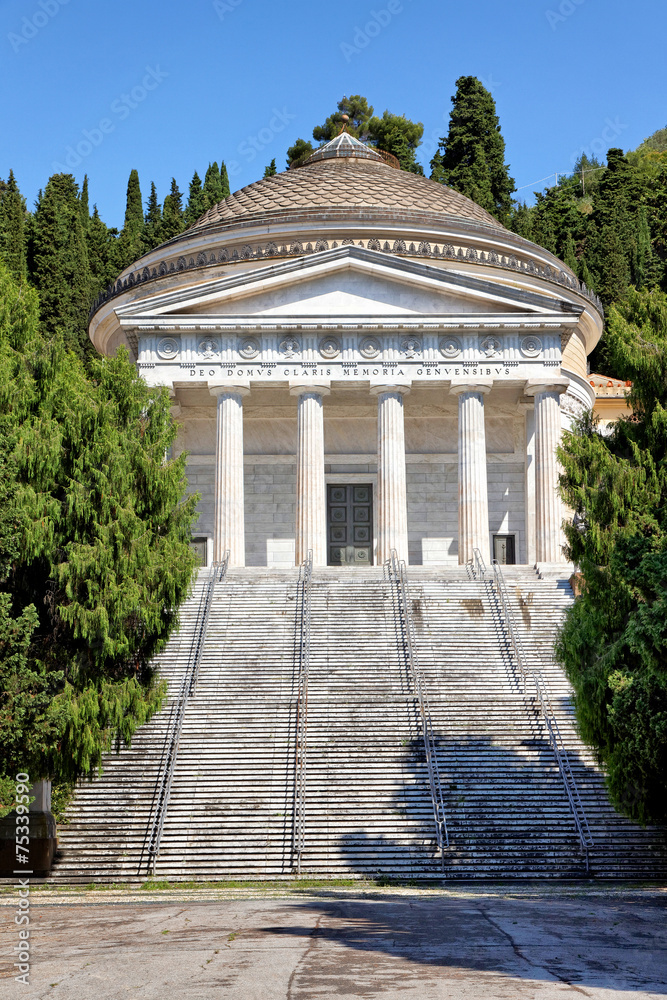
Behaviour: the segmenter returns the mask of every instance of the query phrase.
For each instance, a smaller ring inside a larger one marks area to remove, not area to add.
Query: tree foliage
[[[566,526],[570,557],[581,569],[584,590],[568,613],[557,648],[575,690],[577,717],[583,738],[595,747],[607,770],[610,793],[617,806],[634,819],[644,822],[667,822],[667,296],[656,290],[629,290],[622,304],[612,307],[608,318],[607,348],[610,361],[620,377],[632,380],[630,400],[634,416],[619,422],[609,437],[599,432],[593,421],[585,420],[575,433],[566,435],[559,454],[562,463],[561,492],[566,503],[579,514],[578,524]]]
[[[456,81],[457,91],[453,97],[448,134],[442,138],[431,164],[433,180],[446,184],[470,198],[503,222],[509,218],[514,181],[509,175],[509,169],[505,162],[505,145],[492,95],[475,76],[465,76]]]
[[[26,209],[25,200],[20,193],[13,171],[10,170],[7,183],[2,185],[0,192],[0,255],[4,260],[14,278],[19,281],[25,278],[27,274],[26,234]]]
[[[374,115],[374,109],[363,95],[352,95],[337,102],[337,111],[328,116],[323,125],[313,128],[313,138],[322,145],[339,135],[344,126],[347,133],[375,148],[381,149],[396,156],[402,169],[423,175],[423,169],[416,159],[416,150],[420,143],[423,133],[423,124],[413,122],[405,116],[393,114],[386,109],[381,118]],[[313,151],[312,143],[299,138],[287,151],[287,167],[291,166]]]
[[[78,186],[71,174],[56,174],[50,178],[36,208],[30,257],[30,276],[38,291],[42,326],[48,335],[61,334],[69,348],[84,356],[90,352],[90,344],[87,334],[88,313],[95,290],[90,268],[85,231],[81,215]]]
[[[195,560],[188,543],[196,498],[185,499],[184,461],[164,459],[175,436],[166,390],[150,391],[124,355],[90,360],[88,374],[57,332],[45,337],[39,333],[39,305],[35,290],[17,284],[0,264],[0,652],[0,736],[4,750],[2,769],[5,776],[27,769],[33,779],[49,776],[67,782],[98,767],[102,753],[125,740],[160,706],[162,693],[149,664],[176,624],[178,606],[187,594]]]

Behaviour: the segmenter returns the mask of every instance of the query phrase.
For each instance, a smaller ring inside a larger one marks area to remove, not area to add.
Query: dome
[[[189,238],[198,231],[229,222],[250,220],[267,214],[346,210],[352,215],[369,210],[380,210],[385,213],[424,214],[453,218],[503,231],[504,227],[489,213],[465,196],[444,185],[406,171],[396,169],[384,162],[382,155],[345,132],[313,152],[301,167],[262,179],[241,189],[211,208],[178,239]]]

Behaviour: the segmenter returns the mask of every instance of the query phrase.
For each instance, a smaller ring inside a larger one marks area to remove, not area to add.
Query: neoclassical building
[[[287,567],[299,564],[310,549],[316,565],[369,565],[383,562],[392,548],[411,565],[466,563],[475,547],[502,562],[551,564],[563,560],[555,449],[563,427],[596,400],[586,372],[586,358],[602,333],[602,305],[558,258],[503,228],[490,214],[452,189],[400,170],[390,160],[344,132],[313,153],[305,165],[248,185],[208,211],[193,227],[128,268],[93,308],[89,333],[99,352],[110,354],[125,343],[147,383],[168,385],[180,425],[178,449],[187,451],[189,485],[201,495],[196,541],[209,562],[229,550],[231,565]]]

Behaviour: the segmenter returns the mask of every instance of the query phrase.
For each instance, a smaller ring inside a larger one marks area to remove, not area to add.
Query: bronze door
[[[372,484],[354,485],[329,484],[327,488],[327,517],[328,561],[329,565],[341,565],[345,564],[372,565],[373,537]]]
[[[502,565],[511,565],[515,564],[515,535],[493,535],[493,557],[496,562]]]

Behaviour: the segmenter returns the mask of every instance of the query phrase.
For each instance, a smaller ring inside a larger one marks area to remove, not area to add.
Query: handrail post
[[[574,775],[571,768],[568,755],[549,696],[548,690],[540,672],[530,665],[525,656],[519,634],[514,621],[503,573],[498,562],[493,560],[494,582],[492,590],[500,610],[504,628],[507,635],[523,680],[523,693],[526,694],[526,679],[529,678],[534,684],[541,713],[547,732],[550,745],[565,789],[579,839],[581,850],[585,857],[586,870],[589,871],[589,850],[594,844]]]
[[[308,550],[306,558],[300,567],[297,588],[296,629],[295,643],[298,662],[298,682],[296,710],[295,754],[292,835],[292,863],[297,875],[300,875],[305,841],[306,796],[307,786],[307,721],[310,645],[311,595],[313,560],[312,550]]]
[[[159,854],[164,824],[169,804],[172,783],[177,759],[181,730],[188,699],[194,692],[203,650],[216,584],[225,578],[229,564],[229,551],[226,550],[222,562],[211,564],[206,582],[203,586],[187,664],[172,711],[165,735],[161,764],[156,783],[156,790],[147,833],[147,873],[155,874],[156,862]],[[139,875],[141,871],[143,852],[139,864]]]
[[[384,564],[383,568],[392,587],[392,594],[396,602],[400,626],[403,638],[403,646],[408,668],[418,703],[423,742],[427,766],[438,850],[440,851],[442,869],[445,870],[445,847],[449,847],[449,836],[436,751],[436,745],[429,706],[418,658],[413,618],[411,613],[407,572],[404,560],[399,560],[395,549],[391,549],[389,558]]]

